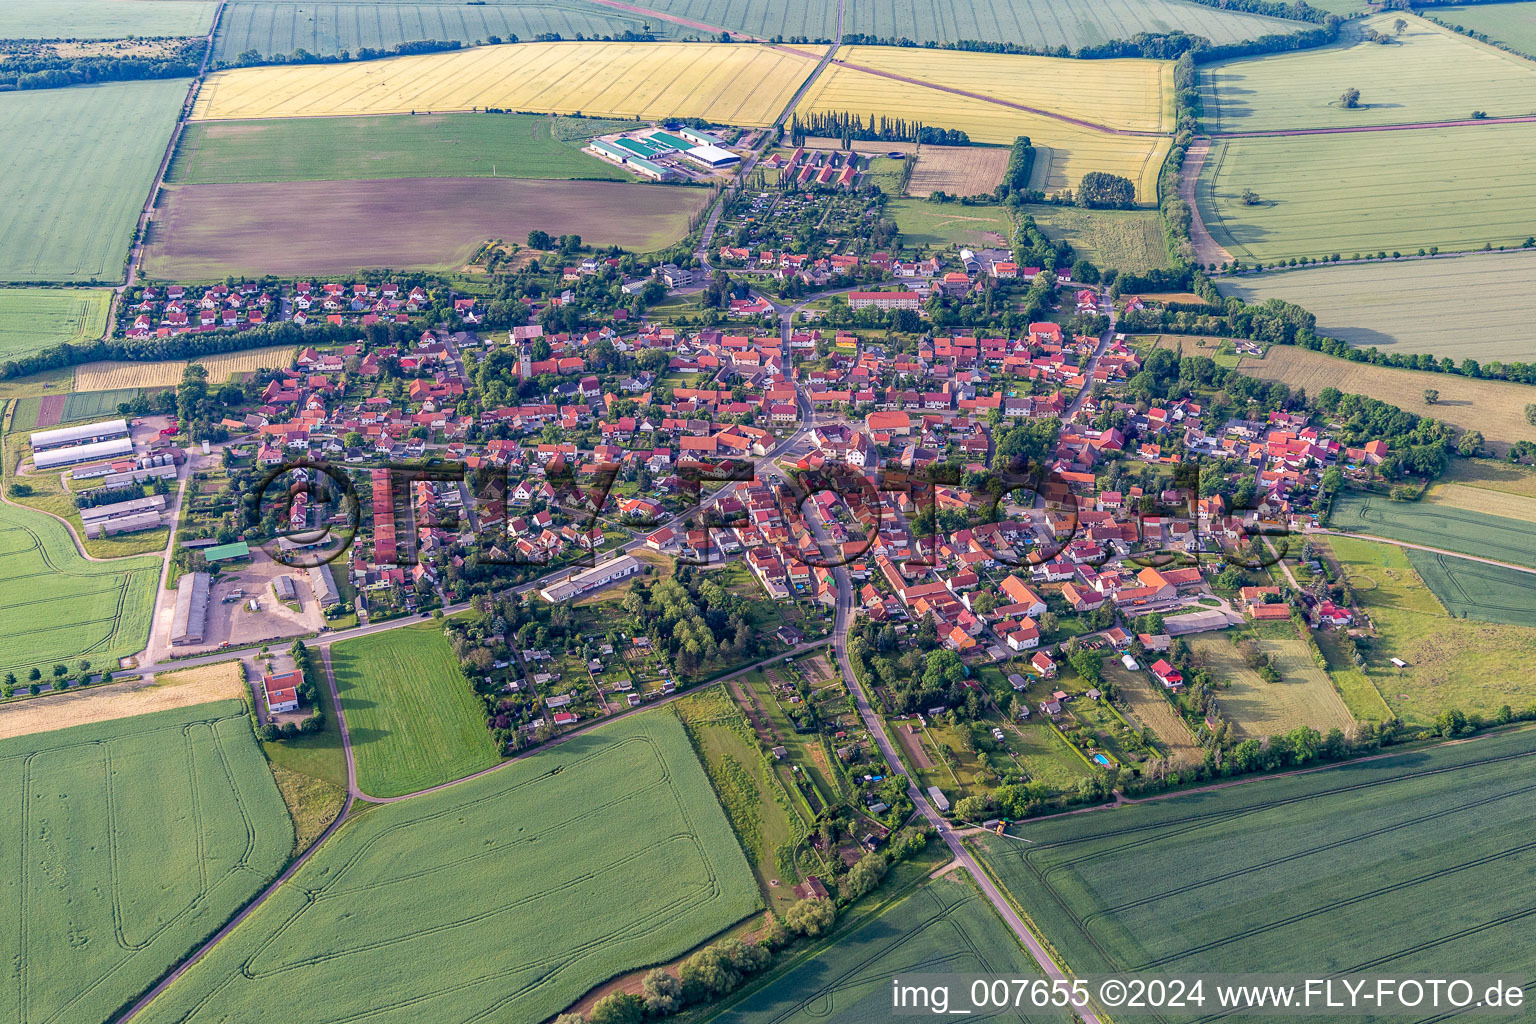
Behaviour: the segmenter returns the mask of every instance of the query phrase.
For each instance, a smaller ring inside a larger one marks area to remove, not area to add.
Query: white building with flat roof
[[[641,572],[645,565],[631,555],[623,555],[568,578],[545,587],[539,591],[541,597],[549,603],[563,602],[595,591]]]
[[[49,470],[87,462],[129,456],[134,453],[134,445],[128,437],[112,439],[53,448],[41,451],[34,450],[33,465],[37,470]]]
[[[32,432],[29,438],[34,452],[70,445],[96,442],[117,438],[129,437],[128,423],[123,419],[112,420]]]

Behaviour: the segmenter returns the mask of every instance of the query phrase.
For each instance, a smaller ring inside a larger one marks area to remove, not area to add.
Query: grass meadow
[[[363,48],[388,49],[402,43],[431,39],[472,44],[492,37],[530,39],[544,33],[558,33],[562,38],[619,36],[626,32],[640,33],[648,22],[656,38],[680,36],[682,27],[637,13],[564,0],[506,2],[472,5],[439,2],[335,3],[268,2],[264,0],[237,0],[226,5],[215,39],[215,59],[229,60],[250,49],[266,55],[289,54],[297,49],[328,56]]]
[[[539,115],[458,113],[447,114],[197,123],[184,130],[166,180],[176,183],[207,184],[311,180],[498,176],[516,178],[634,180],[616,166],[582,152],[577,144],[560,141],[552,131],[554,118]],[[594,134],[617,125],[568,119],[575,125],[590,124]]]
[[[1024,207],[1024,211],[1033,217],[1037,225],[1052,241],[1067,241],[1078,256],[1088,259],[1099,268],[1115,268],[1126,272],[1141,273],[1170,266],[1158,213],[1150,210],[1121,211],[1091,210],[1074,207],[1041,205]]]
[[[985,5],[952,5],[933,0],[917,0],[900,4],[855,4],[848,7],[846,31],[869,34],[884,38],[907,38],[918,42],[974,40],[1002,41],[1043,48],[1065,47],[1072,50],[1147,33],[1185,32],[1206,37],[1217,44],[1297,31],[1306,25],[1288,20],[1219,9],[1180,0],[1007,0]]]
[[[0,289],[0,365],[9,359],[30,355],[62,343],[82,343],[100,338],[105,330],[112,293],[105,290],[20,288],[16,289]]]
[[[1516,440],[1536,440],[1536,429],[1524,420],[1523,406],[1536,401],[1536,389],[1526,385],[1355,362],[1305,348],[1273,345],[1261,359],[1245,355],[1235,364],[1246,375],[1269,381],[1282,381],[1293,389],[1303,388],[1310,397],[1329,387],[1395,404],[1417,414],[1433,417],[1457,428],[1480,430],[1496,451],[1504,451]],[[1452,358],[1467,355],[1495,355],[1502,347],[1499,341],[1485,341],[1475,349],[1441,348],[1436,354]],[[1422,395],[1425,388],[1439,391],[1439,398],[1433,406],[1423,404]],[[1293,301],[1308,302],[1308,291],[1287,291]],[[1192,350],[1191,339],[1171,338],[1164,341],[1184,344],[1186,351]],[[1504,353],[1513,356],[1516,342],[1512,337]],[[1536,259],[1526,262],[1536,271]]]
[[[1387,45],[1363,40],[1316,49],[1208,65],[1199,72],[1206,128],[1214,133],[1391,124],[1468,119],[1474,109],[1494,116],[1536,113],[1536,65],[1404,12],[1391,11],[1363,20],[1360,24],[1394,39]],[[1347,86],[1360,90],[1359,107],[1346,109],[1340,97]],[[1393,26],[1400,17],[1408,26],[1399,36]]]
[[[1399,502],[1380,495],[1345,490],[1335,498],[1329,523],[1335,529],[1372,535],[1521,565],[1536,566],[1536,522],[1524,521],[1453,506],[1422,502]]]
[[[121,278],[131,238],[188,87],[188,80],[170,79],[0,93],[0,238],[0,281],[115,282]]]
[[[1471,743],[1415,750],[1296,776],[1269,779],[1086,815],[1061,816],[1022,827],[1031,844],[983,833],[973,840],[987,865],[1076,976],[1102,972],[1313,972],[1328,975],[1389,971],[1404,976],[1458,966],[1523,975],[1536,965],[1536,947],[1519,937],[1529,932],[1530,900],[1515,897],[1508,881],[1536,870],[1536,802],[1536,730],[1491,735]],[[1178,864],[1177,871],[1147,871],[1147,864]],[[1199,1015],[1165,1013],[1162,1019],[1183,1021]]]
[[[241,701],[223,701],[0,741],[0,811],[9,840],[0,846],[0,906],[8,923],[0,943],[8,968],[3,981],[5,1019],[22,1023],[107,1021],[250,899],[284,864],[292,842],[291,826]]]
[[[429,622],[337,643],[331,650],[337,687],[351,734],[359,789],[372,796],[396,796],[452,780],[497,763],[499,755],[485,725],[480,702],[460,673],[457,660],[438,626]]]
[[[147,642],[160,565],[157,559],[141,558],[95,563],[81,558],[62,523],[38,511],[0,504],[0,674],[13,671],[25,686],[27,670],[35,666],[51,679],[51,665],[61,662],[71,665],[86,657],[98,668],[117,669],[117,659],[141,651]]]
[[[1279,683],[1267,683],[1246,664],[1226,632],[1191,635],[1186,639],[1193,653],[1221,683],[1216,697],[1222,713],[1232,724],[1238,736],[1244,738],[1281,735],[1305,724],[1325,734],[1332,728],[1348,729],[1354,721],[1325,671],[1317,665],[1303,642],[1287,622],[1282,636],[1279,629],[1258,636],[1260,649],[1273,657],[1281,678]]]
[[[877,916],[840,935],[835,943],[801,960],[714,1018],[720,1024],[873,1024],[891,1019],[888,990],[891,978],[925,974],[983,975],[1022,979],[1039,977],[1039,970],[963,871],[929,882]],[[1070,1021],[1072,1015],[1048,1011],[1006,1015],[1009,1022]]]
[[[611,723],[456,787],[371,810],[339,831],[293,878],[145,1011],[145,1024],[195,1024],[236,1019],[250,1023],[291,1021],[293,1005],[273,992],[305,993],[305,1015],[316,1020],[368,1019],[378,1023],[481,1019],[547,1020],[594,986],[627,971],[678,956],[762,907],[750,870],[677,718],[653,712]]]
[[[118,39],[130,36],[201,36],[208,31],[217,3],[186,0],[136,0],[131,4],[118,0],[31,0],[31,2],[0,4],[0,39]]]
[[[1536,57],[1536,2],[1520,2],[1466,5],[1435,5],[1432,12],[1436,19],[1448,25],[1461,27],[1484,34],[1491,40],[1531,57]]]
[[[1214,140],[1196,187],[1196,199],[1203,222],[1217,243],[1245,262],[1367,254],[1400,251],[1407,255],[1433,246],[1447,252],[1480,249],[1485,245],[1518,246],[1533,234],[1528,211],[1536,196],[1536,183],[1524,170],[1536,157],[1536,123],[1505,123],[1431,129]],[[1249,207],[1240,198],[1245,189],[1258,193],[1259,203]],[[1406,303],[1398,322],[1411,313],[1412,303]],[[1484,315],[1466,303],[1474,321]],[[1357,319],[1361,328],[1373,323],[1368,316]],[[1331,272],[1355,268],[1323,268]]]
[[[904,198],[888,200],[886,212],[896,220],[903,246],[943,248],[953,245],[1001,247],[1007,249],[1011,243],[1013,228],[1011,212],[1003,206],[962,206],[958,204],[939,204],[920,199]]]
[[[1414,728],[1431,724],[1440,711],[1453,706],[1492,715],[1504,704],[1528,708],[1536,698],[1536,685],[1528,668],[1536,654],[1536,635],[1527,627],[1452,617],[1416,570],[1406,551],[1395,546],[1336,536],[1327,539],[1327,547],[1351,584],[1377,635],[1368,645],[1366,673],[1397,716]],[[1466,583],[1483,601],[1504,599],[1510,594],[1469,577]],[[1394,656],[1408,662],[1408,668],[1399,670],[1389,663]]]
[[[550,42],[481,47],[460,51],[337,64],[243,68],[211,74],[197,96],[195,119],[256,118],[464,111],[482,107],[618,118],[698,117],[720,123],[762,127],[773,122],[817,62],[808,54],[762,47],[680,43]]]

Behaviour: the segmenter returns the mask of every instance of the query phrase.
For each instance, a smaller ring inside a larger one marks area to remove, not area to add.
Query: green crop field
[[[140,392],[140,388],[120,388],[108,390],[73,392],[66,396],[60,416],[61,423],[117,417],[119,404],[132,401]]]
[[[105,290],[53,289],[8,289],[0,289],[0,364],[8,359],[34,354],[44,349],[66,342],[78,343],[100,338],[105,331],[111,293]]]
[[[188,87],[186,79],[126,82],[0,93],[0,199],[0,281],[111,282],[121,278],[131,238]]]
[[[1098,267],[1140,273],[1169,266],[1159,215],[1152,210],[1114,211],[1043,205],[1024,207],[1040,228],[1052,241],[1067,241],[1078,256],[1088,259]]]
[[[580,151],[579,144],[560,141],[551,131],[554,119],[548,116],[455,113],[414,116],[274,119],[245,122],[193,122],[184,130],[167,179],[178,184],[204,184],[312,180],[499,176],[520,178],[634,180],[613,165]],[[630,123],[563,118],[562,132],[575,125],[596,134]]]
[[[944,248],[952,245],[1009,247],[1013,231],[1011,212],[1003,206],[965,206],[955,203],[942,204],[920,199],[905,198],[890,200],[887,204],[887,212],[896,219],[903,246]]]
[[[1536,181],[1524,170],[1536,156],[1536,123],[1502,123],[1447,128],[1215,140],[1195,190],[1200,216],[1215,241],[1244,262],[1284,259],[1400,251],[1405,255],[1435,246],[1446,252],[1480,249],[1485,245],[1517,247],[1534,233],[1528,212],[1536,197]],[[1247,189],[1259,195],[1258,205],[1245,205],[1240,196]],[[1468,302],[1468,313],[1475,318],[1481,315]]]
[[[241,701],[223,701],[0,741],[3,816],[8,841],[0,846],[0,901],[8,925],[0,942],[8,968],[4,981],[4,1019],[22,1024],[106,1022],[244,904],[281,869],[292,843],[292,828]]]
[[[836,944],[800,962],[714,1019],[719,1024],[871,1024],[891,1020],[889,987],[893,977],[928,974],[995,976],[1013,978],[1039,978],[1039,971],[966,874],[958,872],[928,883],[883,913],[839,938]],[[1034,1013],[1002,1016],[1008,1021],[1069,1021],[1070,1014]]]
[[[115,39],[130,36],[197,36],[207,34],[217,4],[211,2],[192,2],[188,0],[135,0],[131,4],[115,0],[31,0],[22,2],[0,4],[0,39]]]
[[[837,33],[836,6],[809,0],[777,0],[773,3],[742,3],[735,0],[638,0],[635,6],[730,31],[765,38],[780,36],[787,38],[830,39]],[[679,25],[675,30],[685,37],[700,35],[697,30]],[[649,22],[656,29],[657,20]]]
[[[1408,13],[1389,12],[1362,20],[1360,24],[1394,39],[1387,45],[1363,40],[1293,53],[1212,64],[1201,69],[1200,82],[1206,126],[1214,133],[1463,120],[1479,109],[1493,116],[1536,113],[1536,64],[1475,41]],[[1344,89],[1359,89],[1358,108],[1346,108],[1340,99]],[[1394,26],[1400,17],[1407,26],[1397,35]]]
[[[1536,963],[1536,947],[1526,940],[1533,909],[1528,885],[1515,897],[1509,881],[1536,872],[1536,800],[1536,730],[1524,729],[1454,746],[1443,746],[1088,815],[1063,816],[1022,827],[1031,844],[983,833],[973,840],[988,865],[1075,975],[1116,971],[1157,973],[1314,971],[1327,975],[1385,972],[1403,976],[1460,966],[1527,976]],[[1164,1020],[1188,1020],[1199,1014],[1164,1014]],[[1174,870],[1148,871],[1148,864],[1178,865]]]
[[[1536,270],[1536,253],[1520,250],[1441,259],[1325,267],[1218,279],[1218,291],[1256,304],[1274,296],[1302,305],[1318,317],[1318,331],[1360,347],[1449,357],[1457,361],[1469,356],[1483,362],[1498,360],[1523,361],[1530,357],[1530,346],[1519,334],[1526,321],[1524,275]],[[1467,301],[1475,289],[1477,302]]]
[[[147,642],[160,564],[157,559],[139,558],[98,562],[84,561],[62,523],[42,513],[7,504],[0,506],[0,674],[13,671],[25,685],[27,670],[36,665],[48,676],[52,664],[89,658],[97,668],[117,669],[117,659],[142,650]]]
[[[1405,553],[1419,576],[1453,617],[1536,628],[1536,576],[1505,567],[1489,565],[1437,553],[1406,549]]]
[[[1493,41],[1529,56],[1536,57],[1536,3],[1528,2],[1496,3],[1469,5],[1435,5],[1429,12],[1437,20],[1447,25],[1463,27],[1483,34]]]
[[[1419,502],[1399,502],[1380,495],[1346,491],[1336,496],[1329,522],[1336,529],[1448,550],[1515,564],[1536,566],[1536,523],[1444,505]]]
[[[648,22],[657,39],[699,34],[652,17],[574,0],[506,0],[470,5],[443,0],[439,2],[331,2],[313,3],[237,0],[226,5],[215,39],[215,59],[231,60],[244,51],[255,50],[265,55],[288,54],[299,48],[324,56],[366,48],[387,49],[402,43],[430,40],[458,41],[466,45],[490,41],[493,35],[504,41],[531,41],[540,34],[555,33],[566,39],[616,37],[626,32],[641,33]]]
[[[1225,632],[1194,635],[1186,639],[1197,659],[1208,667],[1223,686],[1217,692],[1217,703],[1239,737],[1278,736],[1306,724],[1325,734],[1332,728],[1348,729],[1354,721],[1324,670],[1313,661],[1309,651],[1286,623],[1287,637],[1269,633],[1259,638],[1260,649],[1273,657],[1282,681],[1270,684],[1249,668]]]
[[[1181,31],[1206,37],[1218,44],[1301,30],[1305,23],[1218,9],[1204,5],[1171,0],[1005,0],[992,4],[958,5],[932,0],[913,0],[907,3],[854,3],[847,8],[845,30],[888,38],[906,37],[918,42],[976,40],[1001,41],[1041,48],[1065,46],[1073,50],[1114,40],[1130,39],[1139,33],[1168,33]]]
[[[486,728],[481,704],[459,671],[458,662],[438,626],[424,623],[338,643],[331,651],[337,686],[352,738],[359,788],[373,796],[394,796],[450,781],[494,764],[499,756]]]
[[[1367,658],[1366,674],[1399,718],[1415,728],[1432,723],[1441,710],[1451,706],[1492,715],[1504,704],[1524,708],[1536,701],[1536,682],[1528,668],[1536,654],[1536,633],[1526,627],[1450,617],[1402,548],[1334,535],[1327,544],[1377,635],[1361,645]],[[1509,588],[1470,577],[1469,587],[1485,602],[1506,602],[1513,596]],[[1400,670],[1389,663],[1396,656],[1409,665]]]
[[[307,1020],[397,1022],[489,1020],[541,1021],[554,1016],[593,986],[623,972],[676,957],[762,907],[752,875],[678,719],[669,713],[648,713],[616,722],[447,790],[376,808],[341,829],[291,880],[147,1009],[145,1024],[201,1024],[238,1019],[249,1024],[292,1021],[295,1004],[275,993],[302,994]]]

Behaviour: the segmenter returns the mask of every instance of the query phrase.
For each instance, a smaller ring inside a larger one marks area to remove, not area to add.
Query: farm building
[[[228,544],[218,545],[205,549],[203,553],[207,563],[214,564],[219,562],[243,560],[251,557],[249,546],[245,541],[238,541]]]
[[[266,674],[263,681],[266,701],[269,713],[274,714],[297,710],[299,704],[297,689],[303,682],[303,674],[296,670],[276,675]]]
[[[170,635],[170,643],[174,646],[198,645],[204,640],[210,593],[210,575],[202,572],[194,572],[183,575],[178,582],[178,591]]]
[[[39,470],[50,470],[87,462],[132,455],[134,450],[133,442],[127,436],[34,452],[33,459],[34,467]]]
[[[308,570],[309,578],[318,606],[324,609],[340,603],[340,596],[329,564],[322,564]]]
[[[727,150],[711,145],[705,145],[689,149],[683,155],[685,159],[710,169],[718,170],[733,166],[739,163],[740,159],[737,155]]]
[[[129,436],[128,424],[124,418],[34,432],[29,436],[34,453],[65,446],[90,444]]]
[[[291,602],[298,600],[297,590],[293,578],[287,575],[281,575],[274,580],[275,593],[279,600]]]
[[[624,167],[641,176],[660,181],[672,180],[679,177],[679,173],[671,168],[665,167],[627,149],[600,139],[595,139],[588,145],[588,151],[602,158]]]
[[[688,127],[682,127],[676,133],[690,144],[701,146],[719,146],[720,140],[711,134]]]
[[[85,508],[79,511],[87,538],[94,539],[99,537],[156,528],[162,525],[161,513],[166,499],[162,494],[148,497]]]
[[[625,555],[594,567],[560,582],[552,584],[540,590],[540,596],[549,603],[559,603],[593,592],[620,580],[639,573],[644,565],[632,556]]]

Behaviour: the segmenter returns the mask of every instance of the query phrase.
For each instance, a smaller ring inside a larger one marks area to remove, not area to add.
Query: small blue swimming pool
[[[1106,767],[1111,765],[1110,760],[1106,758],[1103,754],[1095,753],[1092,759],[1099,764]]]

